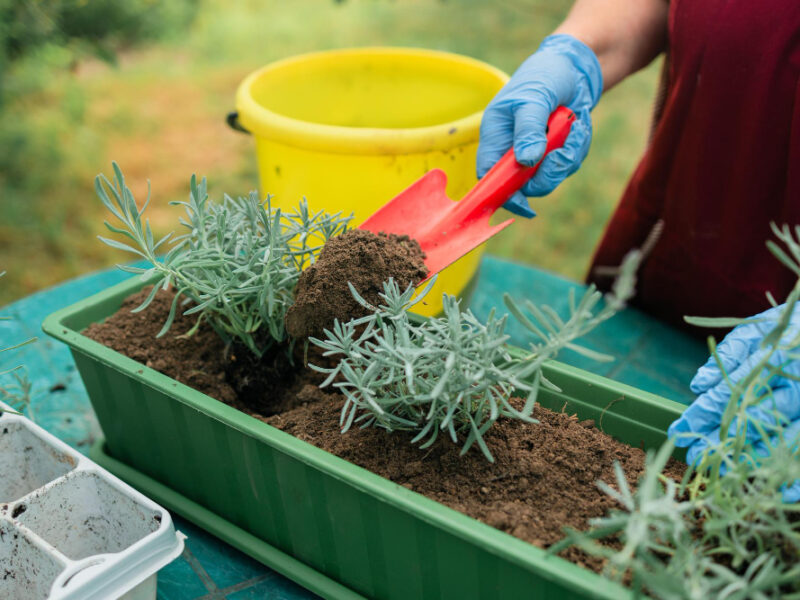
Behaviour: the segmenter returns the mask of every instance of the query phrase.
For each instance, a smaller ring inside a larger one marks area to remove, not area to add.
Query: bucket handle
[[[248,134],[252,133],[242,126],[239,120],[239,112],[235,110],[228,113],[226,117],[226,122],[229,127],[234,130]]]

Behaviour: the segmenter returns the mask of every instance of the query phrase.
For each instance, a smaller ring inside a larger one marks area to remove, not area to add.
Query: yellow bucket
[[[448,174],[448,195],[458,200],[475,184],[475,161],[482,110],[508,79],[505,73],[485,63],[456,54],[420,49],[392,48],[361,48],[312,53],[275,62],[249,75],[238,88],[236,102],[239,122],[255,136],[261,191],[272,195],[272,205],[290,210],[305,196],[312,209],[354,214],[354,226],[361,223],[376,210],[432,168],[441,168]],[[424,306],[416,305],[419,313],[429,315],[440,313],[442,292],[459,296],[475,273],[482,250],[478,248],[443,271]]]

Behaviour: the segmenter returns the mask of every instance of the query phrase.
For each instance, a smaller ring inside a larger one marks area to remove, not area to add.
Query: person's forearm
[[[607,90],[630,74],[644,67],[666,48],[667,34],[668,0],[576,0],[567,18],[554,33],[569,34],[588,45],[596,54],[603,74],[603,89]]]

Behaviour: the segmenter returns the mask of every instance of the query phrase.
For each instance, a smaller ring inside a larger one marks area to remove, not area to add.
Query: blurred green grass
[[[142,49],[120,53],[117,68],[92,59],[75,65],[62,49],[47,46],[14,66],[9,74],[16,93],[0,114],[0,264],[8,273],[0,286],[0,305],[76,275],[129,259],[99,243],[95,236],[102,232],[103,211],[92,190],[95,174],[109,171],[112,158],[121,164],[138,197],[144,198],[147,178],[151,180],[154,197],[150,215],[158,234],[172,229],[178,215],[168,202],[186,197],[190,173],[207,174],[212,192],[244,193],[258,185],[252,141],[227,129],[222,118],[233,105],[235,88],[246,74],[271,60],[313,50],[362,45],[417,46],[458,52],[478,58],[511,72],[566,15],[570,0],[501,0],[489,3],[479,0],[350,0],[241,1],[204,0],[192,25]],[[531,221],[519,221],[490,242],[489,252],[581,279],[604,227],[645,144],[659,65],[652,65],[608,93],[594,111],[594,145],[582,169],[550,196],[533,201],[539,216]]]

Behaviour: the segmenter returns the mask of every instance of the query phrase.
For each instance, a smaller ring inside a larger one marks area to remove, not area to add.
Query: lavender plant
[[[200,182],[192,175],[189,201],[170,203],[185,207],[186,218],[179,219],[186,232],[176,237],[172,232],[156,242],[148,220],[142,218],[150,199],[150,190],[140,210],[117,164],[113,162],[114,182],[99,174],[95,181],[96,193],[109,211],[122,223],[122,228],[105,221],[108,230],[127,238],[126,242],[100,237],[101,241],[114,248],[129,252],[151,264],[148,268],[119,265],[122,270],[153,279],[154,285],[150,294],[134,312],[144,310],[151,303],[159,289],[166,290],[172,285],[176,292],[168,317],[158,336],[164,335],[172,324],[179,306],[188,306],[182,314],[198,316],[195,325],[186,335],[191,335],[204,320],[226,341],[239,340],[259,357],[273,345],[287,340],[284,324],[285,313],[293,301],[295,287],[303,266],[314,261],[321,248],[329,238],[345,231],[350,217],[322,212],[311,213],[305,198],[294,212],[288,213],[272,208],[269,195],[264,205],[256,192],[235,199],[225,194],[222,203],[209,202],[205,177]]]
[[[31,396],[32,384],[23,365],[21,365],[5,371],[0,372],[0,377],[10,375],[12,381],[6,381],[0,384],[0,401],[11,407],[11,412],[18,414],[23,414],[32,420],[36,420],[32,410]],[[2,414],[2,409],[0,409],[0,414]]]
[[[31,403],[31,392],[32,386],[23,365],[18,365],[8,369],[0,371],[0,401],[11,407],[12,411],[17,414],[25,413],[29,418],[33,419]],[[25,341],[4,347],[0,341],[0,354],[14,350],[33,342],[37,338],[30,338]],[[9,317],[0,317],[0,321],[9,319]],[[6,272],[0,272],[1,278]]]
[[[800,334],[790,328],[790,318],[800,298],[800,278],[786,300],[786,307],[762,342],[761,351],[746,375],[734,382],[717,353],[713,337],[709,341],[711,352],[732,392],[721,421],[719,440],[709,444],[695,465],[689,467],[680,485],[666,477],[662,472],[675,446],[668,440],[657,453],[649,453],[643,478],[635,493],[629,490],[621,470],[617,468],[616,489],[600,481],[597,485],[622,505],[622,510],[592,521],[590,532],[568,531],[565,540],[551,549],[554,553],[573,543],[590,553],[608,559],[606,573],[615,580],[631,573],[636,591],[665,599],[691,599],[800,598],[800,505],[784,502],[782,487],[800,479],[800,440],[785,439],[783,429],[788,423],[781,413],[774,411],[769,422],[753,417],[752,406],[769,406],[775,376],[797,378],[785,370],[791,362],[800,360]],[[771,241],[767,245],[781,262],[800,276],[800,228],[772,229],[787,251]],[[686,318],[691,323],[710,326],[732,326],[753,320]],[[623,548],[615,551],[597,540],[616,534],[622,540]]]
[[[483,435],[501,416],[537,424],[532,414],[540,387],[559,390],[542,372],[544,362],[566,347],[597,358],[605,357],[575,344],[574,340],[613,315],[632,294],[639,253],[633,253],[626,259],[613,292],[607,295],[605,307],[595,311],[603,295],[592,286],[578,302],[570,294],[570,317],[564,321],[549,307],[525,303],[532,316],[528,317],[510,297],[504,297],[509,310],[540,339],[524,356],[512,355],[505,345],[507,316],[498,317],[493,310],[484,324],[468,310],[462,311],[456,298],[446,295],[443,299],[443,316],[417,322],[407,312],[429,292],[433,279],[415,298],[413,286],[401,291],[393,279],[385,283],[380,306],[369,305],[351,285],[353,297],[371,313],[366,316],[346,323],[336,322],[332,330],[326,330],[324,339],[310,338],[326,357],[337,357],[335,367],[309,366],[328,375],[321,387],[334,386],[346,397],[340,421],[343,433],[355,425],[417,432],[411,443],[422,442],[421,449],[431,446],[441,433],[462,446],[462,456],[476,443],[489,462],[494,460]],[[515,393],[525,395],[528,399],[520,410],[510,400]]]

